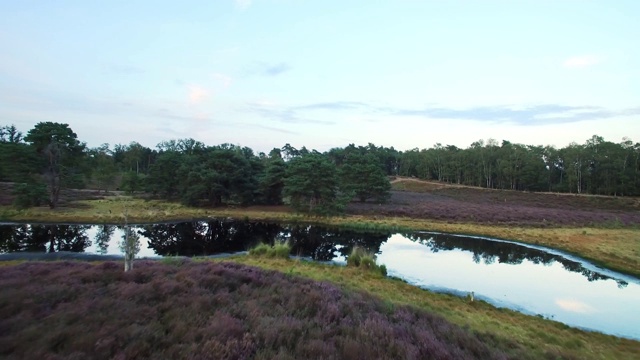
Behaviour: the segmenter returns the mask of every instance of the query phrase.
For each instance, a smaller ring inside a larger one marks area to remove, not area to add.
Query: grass
[[[375,254],[366,251],[360,247],[356,246],[352,250],[350,254],[347,258],[347,266],[354,267],[374,272],[379,273],[383,276],[387,276],[387,267],[383,264],[377,264]]]
[[[274,258],[289,259],[289,255],[291,250],[290,244],[286,243],[278,243],[271,245],[260,243],[254,247],[249,250],[249,255],[254,256],[265,256],[270,258]]]
[[[138,199],[123,196],[98,200],[88,200],[75,202],[74,207],[52,210],[45,207],[17,210],[11,207],[0,207],[0,221],[63,223],[93,223],[122,224],[124,220],[123,214],[126,210],[129,215],[129,223],[150,223],[162,221],[196,220],[226,217],[286,223],[304,223],[344,227],[356,230],[387,230],[396,231],[425,230],[494,237],[555,248],[580,256],[600,265],[635,276],[640,278],[640,228],[621,227],[532,227],[452,222],[401,217],[365,215],[352,215],[337,217],[320,217],[306,216],[287,211],[269,211],[270,207],[228,208],[220,208],[212,209],[187,207],[180,204],[163,201]]]
[[[523,314],[511,310],[498,308],[477,299],[471,302],[467,299],[451,295],[434,293],[417,288],[398,279],[384,277],[378,272],[366,271],[353,267],[338,267],[310,262],[240,256],[218,261],[231,261],[321,281],[328,281],[350,291],[365,292],[381,299],[388,307],[409,306],[444,316],[446,320],[475,332],[481,332],[500,341],[513,341],[534,358],[544,358],[549,354],[558,354],[557,358],[596,359],[635,359],[640,351],[640,342],[592,332],[588,332],[572,328],[557,322]]]

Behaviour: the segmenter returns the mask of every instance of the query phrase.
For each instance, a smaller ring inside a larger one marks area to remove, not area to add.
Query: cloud
[[[261,62],[258,63],[254,72],[255,72],[261,75],[268,76],[275,76],[280,75],[292,69],[292,67],[288,64],[284,62],[276,63],[267,63]]]
[[[601,62],[601,59],[595,56],[591,55],[585,55],[583,56],[576,56],[568,58],[563,62],[564,67],[569,68],[585,68],[590,67],[597,64]]]
[[[369,108],[369,105],[361,102],[345,101],[338,101],[334,102],[314,103],[311,104],[295,107],[295,109],[304,110],[345,110],[361,108]]]
[[[589,305],[585,303],[575,300],[557,299],[555,302],[559,307],[567,311],[579,313],[591,313],[595,311],[595,309]]]
[[[240,9],[243,10],[245,10],[249,8],[252,4],[252,0],[234,0],[235,6]]]
[[[432,107],[418,110],[404,109],[387,110],[393,114],[403,116],[420,116],[428,118],[449,119],[459,119],[483,121],[498,123],[512,123],[520,125],[540,125],[578,122],[587,120],[606,119],[618,116],[636,115],[640,114],[640,108],[624,109],[616,111],[596,106],[570,106],[558,104],[543,104],[526,107],[496,106],[476,107],[461,109],[438,107]]]
[[[589,120],[606,119],[621,116],[640,115],[640,107],[614,110],[596,106],[571,106],[559,104],[543,104],[528,106],[508,106],[504,105],[461,108],[457,108],[438,106],[430,106],[422,108],[409,108],[388,106],[382,107],[362,102],[348,101],[312,103],[294,106],[274,106],[269,103],[253,103],[249,106],[253,111],[270,118],[275,118],[285,122],[309,122],[307,113],[319,110],[340,112],[355,114],[359,116],[368,115],[404,117],[414,117],[427,119],[466,120],[496,123],[509,123],[526,126],[531,125],[542,125],[579,122]],[[317,120],[313,122],[330,123]]]
[[[303,117],[299,114],[299,110],[295,107],[280,106],[267,102],[256,102],[247,104],[242,110],[253,113],[265,118],[286,123],[307,123],[329,125],[335,123],[330,121],[319,120]]]
[[[190,85],[188,88],[188,94],[189,102],[192,104],[197,104],[202,103],[205,99],[209,97],[209,91],[203,87],[196,85]]]

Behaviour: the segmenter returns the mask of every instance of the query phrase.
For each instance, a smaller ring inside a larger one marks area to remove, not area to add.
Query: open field
[[[372,272],[289,260],[239,256],[225,262],[180,261],[138,262],[131,273],[123,273],[121,263],[107,262],[93,265],[81,262],[25,263],[3,267],[0,273],[0,346],[3,358],[43,358],[44,354],[59,358],[256,358],[434,358],[438,359],[491,358],[518,358],[632,359],[640,349],[639,342],[573,329],[558,323],[451,296],[427,292],[393,279],[384,278]],[[246,264],[279,271],[259,270]]]
[[[392,183],[393,189],[390,200],[387,204],[355,203],[349,205],[349,213],[356,214],[404,217],[471,223],[542,227],[557,226],[580,226],[609,227],[618,225],[631,226],[640,224],[640,199],[636,198],[547,193],[533,193],[517,191],[487,189],[425,181],[408,178],[397,178]]]

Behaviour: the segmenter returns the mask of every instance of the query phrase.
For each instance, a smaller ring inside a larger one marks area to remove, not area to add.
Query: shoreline
[[[77,225],[84,224],[107,225],[124,225],[124,211],[128,213],[128,224],[133,225],[201,221],[227,218],[244,221],[258,221],[295,224],[300,223],[328,226],[333,226],[365,231],[427,231],[474,236],[478,236],[549,248],[586,260],[596,265],[640,279],[640,228],[636,227],[549,226],[543,227],[510,226],[506,224],[490,224],[448,221],[414,218],[371,215],[347,215],[327,217],[309,216],[282,210],[282,207],[236,208],[193,208],[165,201],[116,198],[79,201],[72,207],[51,210],[44,207],[19,210],[6,206],[0,207],[0,224],[5,225],[33,223],[44,225],[51,224]]]

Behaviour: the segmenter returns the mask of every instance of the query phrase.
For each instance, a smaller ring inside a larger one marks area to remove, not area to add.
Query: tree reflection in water
[[[28,225],[4,225],[0,226],[0,252],[54,252],[59,251],[82,252],[92,244],[85,232],[92,226],[88,225]]]
[[[353,248],[358,246],[374,254],[379,253],[381,245],[393,234],[389,232],[367,232],[302,224],[288,225],[260,222],[225,220],[211,220],[168,224],[155,224],[136,227],[137,232],[148,239],[149,247],[159,255],[201,256],[244,251],[260,243],[270,244],[288,241],[292,247],[292,254],[311,258],[317,261],[330,261],[340,256],[347,258]],[[472,252],[474,262],[489,264],[497,263],[520,264],[526,260],[536,264],[549,265],[558,261],[566,270],[582,274],[590,281],[612,279],[606,275],[586,268],[580,263],[555,254],[512,243],[444,234],[424,233],[405,233],[406,238],[426,246],[435,253],[441,251],[462,250]],[[91,225],[25,225],[0,225],[0,252],[51,252],[60,251],[83,252],[91,243],[86,232]],[[105,254],[116,227],[112,225],[98,225],[95,238],[97,251]],[[622,280],[615,279],[619,287],[625,287],[629,284]]]
[[[379,252],[380,245],[390,237],[391,233],[368,233],[306,225],[284,225],[260,222],[234,221],[213,220],[211,221],[189,222],[174,224],[161,224],[145,226],[140,233],[149,239],[149,246],[159,255],[201,256],[227,252],[245,251],[259,243],[273,244],[277,242],[289,242],[292,247],[292,254],[307,257],[320,261],[326,261],[334,259],[338,255],[347,256],[354,246],[360,246],[373,253]]]

